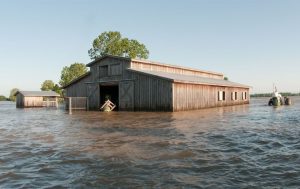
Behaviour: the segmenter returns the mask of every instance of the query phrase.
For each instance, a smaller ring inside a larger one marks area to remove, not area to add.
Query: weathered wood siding
[[[100,92],[99,83],[90,83],[86,85],[87,89],[87,97],[86,95],[88,102],[88,108],[91,110],[100,110]]]
[[[130,64],[130,62],[123,59],[111,58],[108,57],[94,64],[90,67],[92,77],[91,80],[92,82],[96,82],[115,81],[119,81],[123,79],[128,77],[126,69],[129,68]],[[104,68],[107,67],[107,74],[103,73],[105,72],[104,69],[100,69],[103,68]]]
[[[134,110],[137,111],[172,111],[172,82],[168,80],[162,79],[158,77],[155,77],[147,75],[131,72],[133,78],[134,84]]]
[[[223,79],[223,74],[212,73],[199,70],[190,69],[184,68],[168,65],[161,64],[147,63],[135,61],[132,61],[131,64],[130,68],[137,69],[146,70],[157,71],[173,73],[179,74],[190,75],[205,77],[219,79]]]
[[[119,84],[119,110],[124,111],[134,111],[134,105],[135,107],[134,100],[135,100],[134,97],[134,81],[132,80],[126,80],[124,81],[120,81]]]
[[[19,108],[37,107],[56,107],[58,106],[58,102],[56,97],[47,97],[49,98],[48,102],[46,99],[44,102],[44,97],[32,97],[24,96],[23,94],[19,93],[16,96],[16,107]]]
[[[199,76],[218,79],[223,79],[223,74],[186,68],[175,66],[143,61],[112,57],[106,57],[90,64],[90,75],[82,79],[66,88],[66,95],[69,97],[87,97],[90,110],[91,109],[99,110],[100,106],[100,99],[101,95],[100,86],[118,85],[119,97],[119,110],[136,111],[176,111],[197,109],[221,106],[244,104],[249,103],[249,88],[223,87],[184,83],[175,82],[169,79],[128,70],[128,68],[146,70],[165,72],[187,75]],[[224,101],[218,100],[218,91],[225,91],[226,97]],[[231,96],[231,92],[237,92],[237,100],[233,100]],[[242,99],[242,92],[247,92],[247,99]]]
[[[24,96],[20,93],[19,92],[16,96],[16,107],[19,108],[23,108],[24,106]]]
[[[90,66],[90,74],[82,79],[65,88],[67,97],[87,97],[88,101],[89,109],[94,110],[100,110],[100,90],[99,83],[113,83],[115,84],[124,79],[130,77],[126,70],[130,65],[130,61],[122,59],[108,57]],[[100,69],[104,67],[106,69]]]
[[[250,97],[249,93],[249,89],[245,88],[223,87],[194,84],[173,83],[173,111],[178,111],[198,109],[205,108],[234,105],[243,104],[248,104]],[[219,101],[218,96],[218,91],[225,91],[225,101]],[[237,92],[237,100],[233,100],[231,96],[233,92]],[[242,92],[247,92],[247,97],[244,101],[242,98]]]
[[[92,74],[88,75],[75,83],[74,83],[66,88],[65,89],[65,95],[68,97],[85,97],[87,96],[87,92],[86,83],[91,81],[91,75]]]
[[[24,97],[24,107],[43,107],[43,97]]]
[[[18,93],[16,97],[16,107],[18,108],[35,107],[43,107],[43,97],[26,97],[24,96],[20,93]]]
[[[110,58],[108,57],[94,64],[90,67],[91,75],[91,83],[88,84],[87,95],[89,103],[89,108],[95,110],[99,110],[101,105],[100,104],[100,97],[101,93],[100,88],[100,84],[104,84],[106,85],[113,84],[117,84],[124,79],[126,79],[129,77],[127,69],[130,65],[130,61],[122,59],[114,58]]]

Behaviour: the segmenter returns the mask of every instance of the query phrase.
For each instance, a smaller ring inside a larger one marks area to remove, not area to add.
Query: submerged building
[[[18,91],[15,93],[16,99],[16,107],[18,108],[22,108],[41,107],[58,107],[58,97],[60,97],[60,95],[55,92],[51,91]]]
[[[88,73],[80,77],[63,87],[67,97],[87,97],[87,101],[89,109],[99,110],[104,103],[106,99],[110,99],[113,103],[117,105],[117,110],[126,111],[180,111],[232,105],[248,104],[250,99],[249,92],[249,86],[225,80],[223,74],[219,73],[188,68],[144,60],[140,60],[114,56],[106,56],[91,62],[86,66],[91,68]]]

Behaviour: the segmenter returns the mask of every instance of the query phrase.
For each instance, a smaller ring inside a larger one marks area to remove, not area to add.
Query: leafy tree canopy
[[[20,90],[16,88],[14,88],[10,91],[10,95],[9,98],[11,101],[15,101],[16,99],[15,93]]]
[[[63,86],[67,85],[69,83],[75,79],[81,76],[86,73],[87,73],[88,70],[84,63],[74,63],[69,66],[65,66],[62,71],[61,74],[61,78],[59,82],[60,85]]]
[[[94,60],[103,56],[107,55],[111,55],[127,57],[132,58],[140,58],[147,59],[149,54],[149,52],[145,46],[145,45],[141,43],[134,39],[122,38],[120,32],[114,31],[110,31],[108,32],[104,32],[102,33],[93,41],[92,46],[93,46],[88,52],[91,59]]]
[[[61,97],[62,95],[62,90],[58,84],[55,84],[53,88],[52,87],[52,91],[56,92],[56,93],[60,94]]]
[[[61,95],[62,97],[62,90],[58,84],[56,84],[51,80],[46,80],[42,83],[41,88],[41,90],[44,91],[53,91]]]
[[[46,80],[42,83],[41,88],[41,90],[44,91],[49,91],[53,90],[55,84],[54,83],[52,80]]]

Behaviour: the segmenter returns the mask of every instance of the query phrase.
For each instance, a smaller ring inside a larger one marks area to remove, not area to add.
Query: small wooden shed
[[[61,96],[57,93],[52,91],[19,91],[15,93],[16,99],[16,107],[19,108],[38,107],[58,107],[58,97],[60,97]]]

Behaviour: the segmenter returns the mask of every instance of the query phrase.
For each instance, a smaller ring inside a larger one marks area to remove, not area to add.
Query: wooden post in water
[[[56,96],[55,100],[56,98],[56,108],[58,108],[58,98]]]
[[[72,114],[72,99],[73,98],[69,97],[69,114]]]

